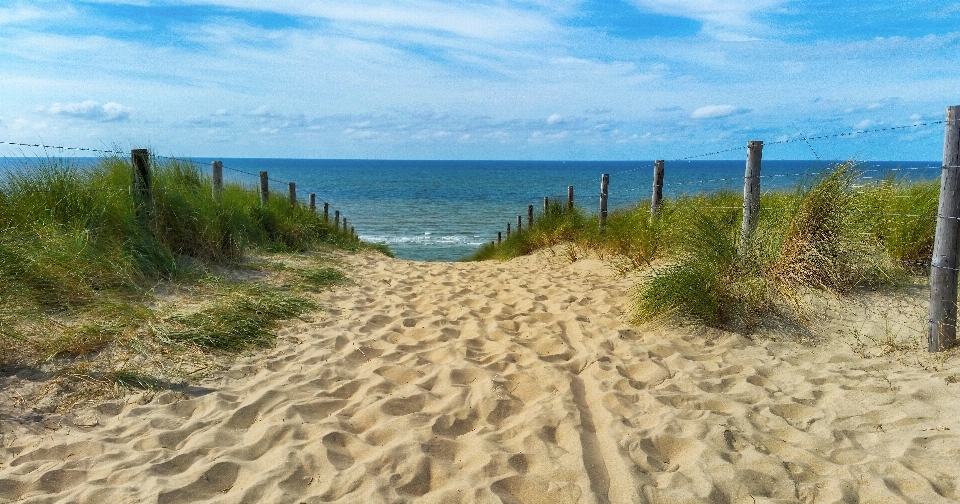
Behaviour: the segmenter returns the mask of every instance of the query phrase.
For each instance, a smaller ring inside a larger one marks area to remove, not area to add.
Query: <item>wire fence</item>
[[[17,147],[52,149],[90,153],[108,157],[119,157],[123,158],[131,155],[130,151],[123,151],[112,149],[103,149],[49,145],[42,143],[35,144],[20,142],[0,141],[0,145],[7,145]],[[190,164],[194,166],[200,171],[210,167],[210,163],[198,161],[194,159],[174,156],[166,156],[151,153],[150,157],[156,160],[162,160]],[[301,204],[308,204],[308,198],[302,196],[312,194],[329,206],[329,201],[324,201],[323,194],[314,188],[296,184],[297,192],[297,202]],[[222,169],[250,177],[256,181],[260,181],[260,174],[240,169],[221,163]],[[267,176],[268,184],[272,184],[274,188],[279,187],[286,188],[290,182],[281,181]],[[35,190],[19,190],[23,193],[51,193],[55,191]]]
[[[760,174],[758,179],[779,182],[793,180],[813,179],[826,173],[830,168],[824,166],[821,158],[810,141],[834,140],[944,125],[949,121],[927,121],[912,124],[807,136],[801,133],[798,137],[766,142],[763,146],[770,147],[803,142],[810,146],[820,166],[814,169],[784,173],[774,173]],[[889,333],[891,324],[898,326],[892,333],[926,334],[922,323],[904,322],[903,317],[897,318],[891,311],[864,306],[864,316],[852,323],[833,322],[834,326],[850,331],[868,334],[866,327],[883,319]],[[871,180],[876,175],[888,176],[892,173],[929,173],[934,179],[932,171],[942,169],[942,166],[923,166],[867,167],[858,171],[860,180]],[[702,189],[742,181],[744,177],[736,176],[718,177],[714,176],[692,180],[688,179],[663,183],[659,187],[688,188]],[[128,156],[128,152],[111,149],[101,149],[3,141],[0,144],[18,147],[53,149],[110,156]],[[667,160],[667,163],[690,162],[732,153],[744,153],[748,151],[748,146],[738,145]],[[960,217],[941,215],[936,213],[880,212],[880,216],[901,219],[935,219],[960,220]],[[960,268],[924,261],[892,259],[908,268],[933,268],[958,272]],[[628,168],[607,174],[616,180],[644,170],[652,174],[657,163],[641,163]],[[190,158],[156,155],[152,155],[156,159],[190,164],[198,168],[209,166],[209,162],[202,162]],[[258,181],[262,175],[223,163],[223,169]],[[616,192],[628,194],[651,190],[652,184],[628,186]],[[706,205],[697,208],[704,210],[743,210],[742,206]],[[302,194],[321,194],[313,188],[297,185],[297,201],[303,201]],[[584,177],[574,181],[574,185],[596,183],[596,177]],[[267,184],[287,186],[287,182],[268,177]],[[915,317],[922,321],[924,317],[920,314]],[[518,217],[518,232],[520,222]]]

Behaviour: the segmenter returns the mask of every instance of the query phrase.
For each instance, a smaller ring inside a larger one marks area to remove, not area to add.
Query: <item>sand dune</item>
[[[567,262],[545,253],[504,263],[464,264],[418,263],[367,255],[346,256],[354,282],[322,295],[325,309],[316,322],[289,324],[273,351],[239,361],[225,376],[201,384],[188,396],[167,391],[140,405],[134,398],[75,413],[57,424],[4,420],[0,462],[0,502],[182,503],[191,502],[304,502],[569,503],[956,502],[960,498],[960,385],[953,383],[960,370],[950,362],[935,369],[858,356],[850,345],[826,342],[815,345],[759,339],[699,328],[636,329],[623,321],[633,280],[615,276],[597,260]]]

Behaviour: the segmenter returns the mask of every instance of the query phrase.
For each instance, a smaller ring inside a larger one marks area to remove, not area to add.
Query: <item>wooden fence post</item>
[[[549,199],[548,197],[544,197],[543,202],[543,212],[544,216],[548,215],[549,211]]]
[[[509,238],[511,234],[511,225],[512,224],[508,223],[506,229],[506,236],[509,240]]]
[[[310,211],[315,213],[316,211],[316,195],[312,192],[309,196],[309,207]]]
[[[267,206],[269,199],[269,180],[267,171],[259,171],[260,193],[261,206]]]
[[[570,185],[567,189],[567,206],[568,212],[572,210],[574,206],[574,186]]]
[[[527,218],[527,228],[528,230],[532,229],[533,219],[533,215],[534,209],[533,205],[528,205]]]
[[[223,189],[223,168],[222,161],[214,161],[211,163],[212,179],[212,194],[215,200],[222,195]]]
[[[325,222],[329,222],[329,204],[326,202],[324,202],[323,207],[323,217],[325,221]]]
[[[336,210],[334,215],[335,229],[335,230],[339,232],[340,228],[340,214],[339,210]]]
[[[522,229],[522,215],[518,215],[517,218],[517,222],[516,233],[521,233]]]
[[[355,233],[355,229],[352,225],[350,228],[350,230],[351,236],[355,239],[357,238],[356,231]]]
[[[749,248],[749,244],[756,229],[760,207],[760,178],[763,141],[754,140],[748,143],[748,151],[744,179],[744,189],[743,216],[739,247],[741,254],[746,254]]]
[[[651,202],[651,217],[655,217],[659,210],[661,204],[663,189],[664,167],[664,160],[656,160],[654,168],[654,175],[653,188]]]
[[[497,243],[499,246],[502,242],[503,237],[502,236],[502,232],[498,231],[497,238]]]
[[[960,114],[960,106],[952,106],[947,109],[941,183],[934,246],[931,263],[928,344],[928,352],[938,352],[948,349],[956,343],[958,262],[957,260],[958,232],[960,225],[960,199],[957,194],[960,189],[960,126],[957,119]]]
[[[297,199],[296,186],[295,182],[289,182],[289,201],[291,208],[296,207],[297,203]]]
[[[132,149],[131,154],[132,180],[132,193],[137,217],[143,220],[149,220],[152,212],[152,188],[149,152],[147,149]]]
[[[608,192],[609,186],[609,174],[603,174],[601,181],[600,206],[599,225],[601,230],[605,228],[607,217]]]
[[[346,217],[344,217],[342,218],[343,224],[342,229],[345,231],[349,230],[348,229],[348,222]]]

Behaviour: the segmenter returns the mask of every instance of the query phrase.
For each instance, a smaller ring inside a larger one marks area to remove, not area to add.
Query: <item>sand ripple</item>
[[[615,277],[597,261],[564,262],[543,254],[500,264],[415,263],[369,255],[348,256],[355,283],[324,294],[325,313],[314,322],[289,325],[273,351],[239,361],[229,373],[202,386],[208,393],[186,397],[167,392],[144,404],[115,402],[81,414],[97,418],[92,427],[28,425],[0,419],[0,502],[182,503],[473,502],[539,503],[946,502],[960,501],[960,390],[943,379],[944,373],[861,358],[839,349],[750,341],[736,335],[703,329],[635,330],[622,321],[632,280]]]

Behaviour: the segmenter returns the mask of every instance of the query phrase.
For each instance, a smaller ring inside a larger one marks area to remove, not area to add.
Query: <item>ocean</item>
[[[566,199],[567,186],[573,185],[576,204],[592,212],[598,211],[601,174],[610,174],[609,208],[628,207],[650,197],[654,161],[607,162],[559,161],[437,161],[222,158],[225,180],[255,186],[259,170],[268,170],[272,190],[286,194],[288,182],[295,182],[302,201],[315,192],[319,206],[328,201],[331,215],[338,209],[364,241],[387,243],[399,258],[424,261],[455,261],[469,255],[483,244],[497,239],[497,231],[504,231],[508,222],[515,226],[518,214],[526,219],[527,205],[534,205],[535,213],[542,211],[543,197]],[[745,161],[694,160],[665,162],[664,197],[669,198],[685,194],[723,190],[742,191]],[[831,162],[763,160],[761,191],[793,189],[829,166]],[[865,180],[896,176],[913,179],[932,179],[940,176],[940,161],[886,161],[861,164]],[[0,158],[0,165],[23,166],[23,159]],[[209,172],[211,158],[192,158],[204,171]],[[81,159],[76,164],[88,164],[90,159]]]

